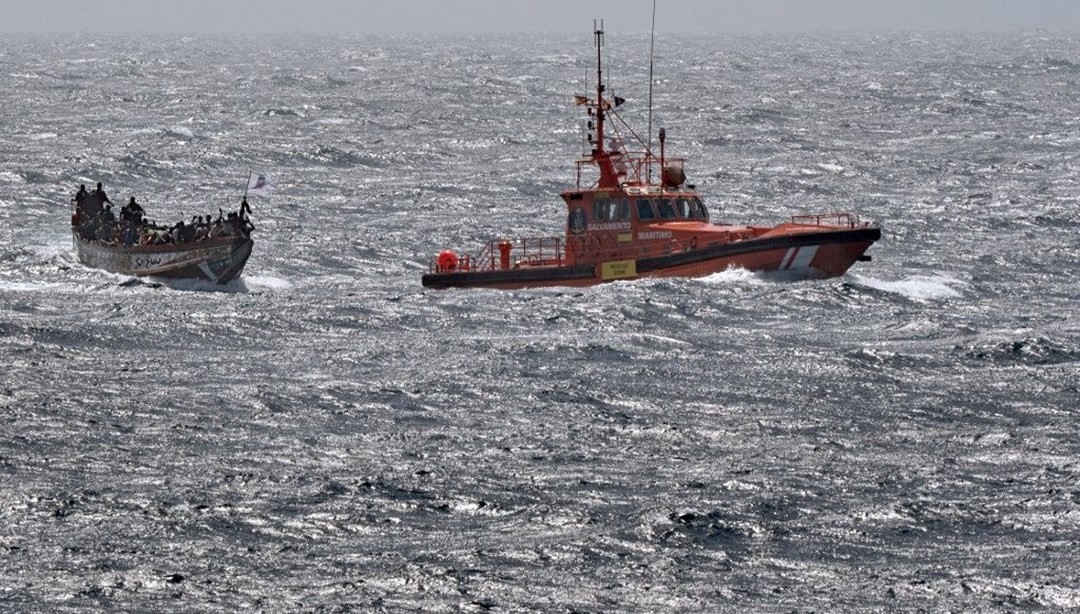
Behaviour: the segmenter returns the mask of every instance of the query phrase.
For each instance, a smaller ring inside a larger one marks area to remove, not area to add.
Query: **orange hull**
[[[732,268],[741,268],[757,272],[774,272],[791,279],[836,277],[843,274],[856,262],[870,259],[864,253],[881,235],[877,226],[851,229],[788,233],[634,260],[610,261],[593,264],[526,266],[518,268],[468,271],[435,272],[422,276],[423,286],[433,288],[470,287],[517,289],[558,286],[569,287],[584,287],[612,281],[668,277],[699,277],[714,274]],[[622,265],[622,270],[613,270],[612,265]]]

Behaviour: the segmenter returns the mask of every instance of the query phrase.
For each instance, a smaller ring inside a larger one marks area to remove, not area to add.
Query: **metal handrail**
[[[860,222],[858,214],[845,212],[832,212],[834,213],[813,214],[795,215],[791,216],[791,222],[795,224],[800,224],[818,226],[846,226],[852,228],[859,226]]]
[[[512,240],[504,239],[493,239],[488,241],[478,256],[463,254],[455,271],[444,271],[438,266],[437,259],[432,260],[429,266],[430,271],[434,273],[447,272],[487,271],[503,269],[502,253],[499,245],[509,244],[508,257],[505,268],[518,268],[522,266],[532,266],[547,265],[562,266],[565,262],[565,242],[563,237],[523,237]]]

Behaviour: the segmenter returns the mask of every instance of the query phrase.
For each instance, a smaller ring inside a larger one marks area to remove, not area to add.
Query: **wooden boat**
[[[142,208],[138,207],[139,217],[120,224],[114,221],[104,222],[101,216],[104,192],[80,193],[73,202],[74,208],[71,220],[72,237],[78,260],[85,265],[124,275],[180,280],[201,280],[223,284],[240,276],[254,246],[246,216],[247,209],[246,194],[239,213],[230,213],[228,221],[218,220],[225,229],[222,236],[209,236],[195,240],[192,235],[178,242],[150,243],[136,242],[140,229],[153,235],[141,221]],[[130,233],[128,242],[117,239],[126,232]],[[162,229],[157,234],[172,236]]]
[[[421,284],[431,288],[478,287],[510,289],[551,286],[587,286],[610,281],[657,277],[700,277],[736,267],[758,272],[776,272],[787,278],[833,277],[844,274],[855,262],[871,260],[865,251],[881,237],[880,228],[849,212],[798,215],[776,226],[715,223],[694,186],[686,184],[685,159],[665,157],[666,131],[659,129],[659,155],[640,140],[616,112],[622,98],[605,99],[601,61],[602,29],[594,31],[597,52],[596,97],[576,96],[576,103],[587,106],[590,154],[577,161],[577,186],[561,194],[568,211],[565,236],[492,240],[476,256],[443,250],[431,262]]]

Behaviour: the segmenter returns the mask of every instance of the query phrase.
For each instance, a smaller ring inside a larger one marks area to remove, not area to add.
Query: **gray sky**
[[[574,32],[591,29],[593,18],[603,18],[609,32],[648,32],[653,0],[0,0],[0,31],[11,32],[269,32],[434,32],[457,33],[484,32]],[[1057,31],[1080,31],[1080,0],[658,0],[657,32],[785,32],[855,30],[876,31],[885,30],[984,31],[1041,28]]]

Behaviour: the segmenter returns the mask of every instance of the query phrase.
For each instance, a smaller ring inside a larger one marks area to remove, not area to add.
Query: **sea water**
[[[654,124],[667,128],[667,156],[687,156],[687,173],[719,222],[774,224],[799,213],[850,211],[881,224],[884,238],[844,278],[784,283],[735,269],[705,278],[619,282],[587,289],[429,291],[419,283],[440,249],[477,253],[489,238],[560,235],[566,216],[558,192],[571,187],[584,142],[573,95],[594,92],[591,36],[155,37],[7,37],[0,51],[0,502],[0,608],[12,612],[280,612],[455,611],[548,612],[1064,611],[1080,606],[1080,534],[1078,258],[1080,254],[1080,38],[1049,33],[661,37],[657,42]],[[73,257],[67,223],[77,185],[101,181],[115,204],[135,195],[159,224],[236,209],[251,171],[268,173],[277,190],[252,199],[256,246],[242,278],[226,286],[137,280],[83,267]],[[629,101],[617,111],[642,135],[647,126],[647,35],[610,33],[607,38],[608,91]]]

